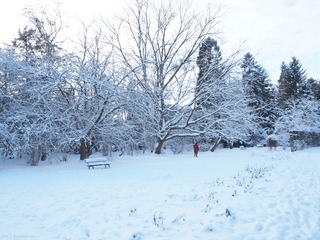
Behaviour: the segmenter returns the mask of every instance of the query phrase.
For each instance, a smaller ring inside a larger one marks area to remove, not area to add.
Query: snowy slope
[[[0,165],[0,235],[1,239],[68,239],[72,240],[89,239],[125,239],[129,240],[138,239],[143,240],[152,239],[233,239],[320,239],[320,147],[292,153],[288,150],[271,151],[265,148],[250,148],[245,150],[235,149],[225,149],[211,153],[202,151],[196,159],[191,152],[179,155],[165,154],[160,155],[148,154],[130,157],[126,156],[115,158],[110,169],[98,168],[89,171],[84,162],[79,162],[79,156],[71,156],[68,162],[40,163],[39,167],[31,167],[22,162],[3,160]]]

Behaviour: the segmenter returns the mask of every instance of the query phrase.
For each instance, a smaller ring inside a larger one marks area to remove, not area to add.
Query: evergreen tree
[[[272,89],[272,84],[270,83],[269,76],[266,70],[256,62],[252,54],[247,52],[244,57],[241,65],[242,71],[242,79],[243,89],[245,93],[248,100],[248,105],[253,109],[253,113],[255,116],[255,120],[260,126],[263,130],[260,134],[260,138],[265,138],[264,133],[269,134],[273,133],[274,123],[276,119],[275,102],[275,95]],[[253,138],[259,138],[257,135]]]
[[[281,72],[280,77],[278,81],[278,90],[277,99],[279,106],[283,106],[285,101],[288,99],[289,99],[290,96],[287,90],[288,86],[288,81],[287,83],[286,79],[288,75],[288,71],[289,73],[288,66],[284,63],[286,62],[282,62],[281,65]]]
[[[222,56],[220,48],[217,43],[217,41],[209,37],[204,40],[199,49],[199,54],[197,60],[197,66],[199,67],[199,71],[198,75],[196,92],[197,98],[197,103],[198,105],[206,103],[205,105],[211,104],[216,101],[212,99],[208,101],[208,94],[202,94],[201,91],[205,88],[210,85],[214,82],[222,79],[222,66],[221,59],[222,61]]]
[[[275,133],[280,136],[284,146],[287,144],[292,134],[307,132],[312,133],[319,132],[319,101],[317,100],[319,95],[319,85],[315,80],[311,79],[307,80],[306,72],[297,58],[293,57],[291,62],[288,64],[282,63],[281,68],[281,74],[279,79],[278,102],[281,111],[279,111],[279,117],[275,125]]]
[[[197,65],[199,68],[196,90],[196,114],[199,119],[203,119],[198,124],[200,131],[204,133],[201,137],[200,142],[204,145],[209,144],[212,152],[222,141],[232,146],[234,142],[247,140],[250,131],[255,131],[252,122],[252,116],[244,95],[239,88],[238,79],[231,77],[232,70],[235,66],[233,61],[234,57],[222,60],[222,55],[216,40],[207,37],[201,44],[199,48],[199,54],[197,60]]]
[[[278,82],[279,84],[278,101],[281,107],[284,109],[289,99],[296,100],[300,98],[308,96],[310,93],[310,87],[308,87],[306,74],[306,70],[302,68],[302,66],[300,62],[297,58],[293,57],[291,62],[288,64],[282,63],[281,68],[281,74]]]
[[[307,81],[307,83],[310,89],[312,95],[316,100],[320,100],[320,81],[313,78],[309,78]]]
[[[219,78],[219,65],[221,61],[222,57],[221,50],[220,52],[220,47],[218,46],[217,41],[209,37],[204,40],[199,49],[199,55],[197,59],[197,65],[199,68],[198,81],[203,81],[201,82],[207,81],[214,75]]]
[[[17,50],[25,55],[25,60],[29,60],[31,55],[32,59],[36,57],[39,58],[56,59],[62,49],[62,43],[59,39],[60,34],[64,27],[59,10],[55,11],[53,17],[44,9],[40,10],[40,12],[36,12],[33,8],[29,7],[25,9],[25,15],[27,18],[31,27],[27,26],[24,27],[23,30],[19,29],[18,35],[12,42],[11,47],[16,50]]]
[[[198,115],[204,116],[209,109],[217,109],[221,105],[222,97],[218,92],[223,90],[223,86],[220,87],[222,75],[221,74],[221,66],[222,54],[216,40],[209,37],[208,36],[201,44],[199,48],[199,54],[197,58],[197,65],[199,69],[198,77],[196,85],[196,102],[198,109]],[[217,143],[213,145],[217,145],[221,140],[221,136],[213,136],[207,133],[208,134],[204,134],[204,141],[215,142]],[[200,125],[200,129],[203,131],[209,123],[205,119],[204,124]],[[221,117],[217,110],[212,110],[217,112],[213,115],[215,119],[219,119]],[[217,123],[213,128],[223,130]]]

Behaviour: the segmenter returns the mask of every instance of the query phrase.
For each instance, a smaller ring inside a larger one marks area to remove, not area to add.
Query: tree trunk
[[[45,161],[47,158],[47,154],[46,147],[43,145],[41,145],[40,148],[40,152],[41,158],[40,156],[41,161]]]
[[[158,138],[157,142],[158,140],[158,144],[155,151],[155,154],[160,154],[161,152],[164,141],[165,140],[162,140]]]
[[[214,152],[216,148],[217,148],[221,141],[221,138],[220,138],[216,139],[216,140],[214,144],[210,150],[212,152]]]
[[[31,149],[30,160],[30,165],[33,166],[37,166],[40,159],[39,151],[39,147],[34,147]]]
[[[84,138],[81,138],[80,143],[81,144],[80,147],[80,160],[82,160],[86,159],[87,155],[86,157],[86,146]]]
[[[46,151],[41,151],[41,161],[45,161],[47,159],[47,155]]]

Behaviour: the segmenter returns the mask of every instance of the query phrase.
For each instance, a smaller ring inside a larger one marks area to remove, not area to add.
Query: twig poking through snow
[[[232,216],[231,215],[231,213],[229,209],[227,208],[225,212],[226,213],[226,217]]]

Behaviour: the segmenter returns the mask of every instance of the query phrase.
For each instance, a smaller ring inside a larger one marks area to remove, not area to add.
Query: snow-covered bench
[[[108,165],[108,168],[110,168],[111,162],[106,160],[105,158],[92,158],[90,159],[86,159],[85,161],[89,170],[90,170],[90,168],[94,169],[94,166],[105,166],[106,169]]]

